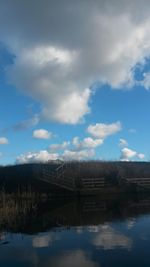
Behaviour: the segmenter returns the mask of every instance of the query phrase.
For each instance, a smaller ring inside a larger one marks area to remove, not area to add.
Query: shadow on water
[[[124,195],[126,194],[118,195],[119,194],[113,195],[108,194],[102,197],[67,198],[54,198],[50,199],[42,198],[18,198],[6,195],[5,197],[0,196],[1,200],[0,205],[0,232],[24,233],[33,234],[40,232],[44,232],[51,229],[55,229],[55,231],[66,228],[71,227],[94,225],[105,224],[106,222],[110,222],[123,221],[129,218],[136,217],[146,214],[150,214],[150,195],[140,194]]]

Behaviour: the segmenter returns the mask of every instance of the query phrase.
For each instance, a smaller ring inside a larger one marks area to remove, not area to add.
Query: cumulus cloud
[[[94,139],[90,137],[85,138],[81,141],[80,142],[79,137],[74,137],[72,143],[75,147],[75,148],[79,150],[84,149],[89,149],[98,147],[98,146],[103,144],[103,139]]]
[[[74,137],[72,141],[64,141],[63,143],[59,144],[51,144],[48,149],[50,152],[54,152],[64,150],[70,147],[71,151],[76,153],[78,150],[78,152],[82,150],[82,151],[84,150],[93,149],[103,144],[103,140],[101,139],[94,139],[90,137],[87,137],[82,140],[79,139],[79,137]]]
[[[139,154],[137,155],[139,159],[144,159],[145,158],[145,154],[141,153],[137,153]]]
[[[16,164],[20,164],[33,163],[39,163],[46,162],[50,160],[57,160],[59,156],[58,154],[54,153],[49,153],[49,152],[45,150],[42,150],[38,152],[30,152],[23,154],[22,154],[16,158]]]
[[[136,156],[137,154],[137,152],[131,149],[127,148],[123,148],[122,150],[121,159],[124,160],[128,160]]]
[[[114,122],[116,123],[108,124],[101,123],[97,123],[94,125],[89,125],[87,129],[87,132],[93,136],[95,138],[105,139],[108,136],[114,134],[118,132],[122,129],[121,123],[119,122]]]
[[[99,146],[103,144],[105,138],[110,135],[115,133],[121,130],[121,125],[120,121],[115,123],[109,124],[102,124],[90,125],[87,130],[90,134],[94,136],[95,137],[86,137],[80,140],[78,136],[74,137],[72,141],[65,141],[59,144],[55,143],[56,144],[52,144],[46,149],[48,150],[43,150],[36,152],[29,152],[21,155],[17,157],[16,162],[17,163],[23,163],[42,162],[46,162],[49,160],[54,160],[58,159],[63,160],[79,160],[77,161],[91,159],[95,156],[96,151],[94,150]],[[49,139],[52,135],[53,134],[44,129],[38,129],[34,131],[33,132],[33,137],[36,138],[45,139]],[[139,158],[141,157],[142,159],[142,154],[139,154]]]
[[[91,159],[93,158],[95,154],[95,150],[93,149],[89,149],[77,150],[79,151],[66,149],[60,154],[55,151],[57,153],[51,152],[46,151],[48,150],[43,150],[35,152],[30,152],[19,155],[16,159],[16,164],[36,163],[43,163],[49,161],[60,159],[61,160],[70,161],[75,160],[79,161],[82,160]]]
[[[50,139],[52,137],[52,133],[44,129],[38,129],[33,131],[33,136],[32,134],[33,138],[40,139]]]
[[[144,159],[145,155],[141,153],[138,153],[138,152],[131,149],[125,147],[125,149],[124,147],[121,151],[121,155],[120,159],[123,161],[128,161],[136,157],[136,158],[140,159]]]
[[[55,153],[53,152],[57,152],[57,151],[66,149],[70,144],[70,142],[69,141],[65,141],[61,144],[51,144],[49,147],[49,151]]]
[[[62,156],[63,159],[66,160],[79,160],[77,161],[83,160],[90,159],[94,157],[95,153],[94,149],[85,149],[77,151],[69,150],[65,150]]]
[[[142,86],[144,86],[145,89],[148,90],[150,89],[150,72],[146,73],[144,73],[143,76],[144,76],[143,80],[139,82]]]
[[[119,146],[128,146],[128,142],[124,139],[120,138],[122,139],[119,139]]]
[[[0,137],[0,145],[5,145],[9,143],[7,138],[5,137]]]
[[[58,152],[58,151],[63,153],[59,154],[59,158],[65,160],[82,160],[91,159],[94,155],[95,157],[95,151],[94,149],[103,143],[103,140],[101,139],[95,139],[95,140],[90,137],[84,138],[84,139],[80,141],[79,138],[80,137],[74,137],[72,141],[73,142],[66,142],[66,141],[61,144],[53,144],[49,146],[49,150],[51,153]]]
[[[36,48],[30,51],[21,51],[14,64],[9,70],[9,77],[11,81],[16,87],[21,89],[24,93],[30,96],[42,104],[42,112],[41,117],[48,120],[55,120],[62,123],[69,123],[74,124],[80,121],[85,114],[90,112],[90,108],[88,107],[88,103],[91,93],[90,89],[84,87],[83,90],[74,82],[70,79],[71,73],[70,74],[71,67],[72,55],[62,49],[57,49],[47,46],[49,47],[44,47]]]
[[[62,123],[70,123],[74,124],[82,120],[85,114],[90,113],[89,100],[92,93],[91,85],[98,81],[109,84],[114,88],[129,87],[134,84],[134,70],[137,63],[144,64],[144,58],[150,57],[150,16],[149,18],[150,9],[149,0],[120,1],[116,0],[101,1],[103,0],[85,1],[64,0],[60,1],[39,0],[38,2],[35,0],[19,2],[17,0],[11,1],[0,0],[0,41],[3,42],[14,56],[14,62],[7,71],[10,82],[18,88],[41,104],[41,116],[50,120],[55,120]]]

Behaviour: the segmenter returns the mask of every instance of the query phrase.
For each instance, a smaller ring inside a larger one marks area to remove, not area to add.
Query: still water
[[[94,267],[98,266],[105,267],[126,267],[131,266],[150,267],[150,196],[139,195],[125,196],[109,196],[98,198],[67,199],[37,200],[20,200],[18,201],[9,199],[2,203],[0,209],[0,267],[27,267],[31,266],[46,267]]]

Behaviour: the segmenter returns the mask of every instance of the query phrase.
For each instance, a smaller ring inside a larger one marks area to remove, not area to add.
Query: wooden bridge
[[[60,188],[68,190],[74,192],[94,191],[96,191],[105,187],[107,187],[108,181],[107,183],[106,178],[102,177],[96,178],[89,178],[85,177],[81,178],[82,177],[77,178],[67,177],[69,176],[64,174],[67,173],[69,169],[69,163],[64,162],[60,164],[45,164],[41,165],[41,169],[40,172],[41,174],[39,180],[44,181],[47,183],[54,185]]]
[[[144,189],[150,190],[150,178],[146,177],[127,177],[129,178],[124,178],[126,184],[129,185],[134,185],[139,191],[140,189],[143,190],[141,189],[146,190]]]
[[[70,166],[68,162],[64,162],[60,163],[54,164],[49,163],[45,164],[41,164],[40,168],[41,168],[40,172],[41,174],[38,179],[52,185],[54,185],[61,189],[64,189],[71,192],[77,192],[81,194],[95,193],[104,189],[111,188],[114,186],[110,179],[105,177],[79,177],[75,178],[68,176],[68,173],[72,171],[73,170],[69,171]],[[128,177],[122,177],[118,179],[118,185],[115,186],[119,188],[120,186],[126,188],[129,186],[134,186],[136,190],[150,190],[150,178],[137,177],[137,178],[132,177],[126,178]]]
[[[70,177],[69,178],[65,176],[65,171],[67,167],[67,163],[64,163],[64,162],[60,164],[54,164],[53,167],[53,169],[51,164],[43,164],[43,166],[41,166],[42,170],[41,171],[41,178],[38,178],[41,180],[59,187],[70,191],[74,191],[75,189],[75,179]]]

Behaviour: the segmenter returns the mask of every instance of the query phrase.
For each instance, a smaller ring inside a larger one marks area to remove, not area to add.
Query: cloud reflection
[[[130,218],[132,219],[128,219],[127,222],[127,227],[128,229],[132,229],[135,225],[136,223],[136,219],[134,218]]]
[[[58,236],[54,233],[49,233],[47,234],[46,234],[38,236],[33,237],[32,242],[32,246],[35,248],[42,248],[50,246],[55,240],[58,240]]]
[[[99,228],[99,232],[93,240],[93,243],[96,247],[101,248],[105,250],[108,250],[117,248],[117,247],[129,250],[131,250],[132,246],[132,239],[115,230],[111,227],[108,224],[107,226],[103,226]]]
[[[84,267],[100,267],[100,264],[96,264],[98,263],[92,261],[89,257],[89,255],[85,253],[85,252],[81,250],[77,250],[77,251],[70,252],[66,254],[60,255],[60,257],[55,257],[50,260],[44,267],[53,266],[58,267],[75,267],[79,266]]]

